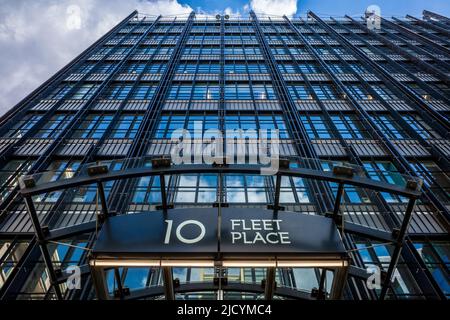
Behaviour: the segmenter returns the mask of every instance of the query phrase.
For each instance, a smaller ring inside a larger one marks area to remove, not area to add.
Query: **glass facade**
[[[412,20],[386,22],[377,32],[366,29],[365,21],[349,19],[284,19],[277,17],[206,17],[202,16],[146,18],[135,12],[114,28],[51,81],[0,119],[0,299],[55,299],[55,286],[40,254],[23,198],[18,193],[18,178],[28,173],[43,172],[42,180],[56,181],[76,176],[84,164],[94,162],[108,163],[113,171],[131,165],[120,160],[145,156],[156,157],[168,154],[173,132],[178,129],[192,131],[200,125],[204,134],[207,130],[279,130],[280,156],[291,159],[291,169],[303,165],[302,159],[316,159],[324,173],[333,169],[326,161],[347,162],[359,167],[361,175],[381,183],[406,185],[405,175],[423,179],[423,191],[414,208],[407,239],[403,245],[387,294],[387,299],[447,299],[450,293],[448,252],[450,165],[450,101],[448,84],[450,39],[448,33],[438,32],[432,20],[422,24]],[[210,207],[220,201],[232,208],[265,208],[272,203],[276,180],[274,176],[199,173],[165,176],[165,186],[161,177],[143,177],[103,184],[108,205],[117,215],[153,211],[162,203],[161,188],[166,190],[168,201],[176,208]],[[352,258],[352,265],[363,271],[377,267],[385,273],[395,252],[395,243],[345,231],[345,225],[366,227],[384,236],[395,234],[409,201],[406,197],[356,186],[345,186],[340,209],[344,222],[343,240]],[[71,227],[94,221],[100,208],[96,184],[38,195],[33,198],[41,222],[51,229]],[[176,293],[176,299],[197,299],[218,298],[219,290],[213,285],[219,274],[229,282],[258,286],[267,277],[265,268],[174,268],[171,272],[179,285],[193,290]],[[292,177],[282,177],[279,201],[286,210],[309,215],[328,215],[339,192],[338,183]],[[296,298],[314,298],[318,287],[329,297],[334,272],[318,268],[276,268],[277,287],[292,291]],[[122,286],[134,291],[152,288],[155,297],[162,295],[163,271],[159,268],[120,268],[106,272],[108,292],[113,296]],[[48,244],[53,266],[58,270],[87,265],[87,255],[94,242],[93,232]],[[379,299],[381,289],[367,289],[367,277],[349,273],[343,297],[350,300]],[[83,290],[71,290],[64,281],[58,285],[65,299],[96,299],[89,271],[82,275]],[[259,299],[264,293],[246,292],[243,285],[241,292],[227,291],[221,293],[225,299]],[[32,272],[23,273],[23,264]]]

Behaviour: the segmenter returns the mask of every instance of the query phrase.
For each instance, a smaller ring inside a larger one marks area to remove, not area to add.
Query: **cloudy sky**
[[[304,15],[309,9],[321,15],[359,15],[371,4],[380,5],[383,15],[404,15],[408,13],[419,17],[423,8],[450,16],[450,1],[446,0],[281,0],[38,0],[0,0],[0,115],[8,110],[111,28],[135,9],[148,14],[176,15],[189,13],[193,10],[200,12],[213,13],[221,12],[246,15],[251,8],[258,13],[281,15]]]

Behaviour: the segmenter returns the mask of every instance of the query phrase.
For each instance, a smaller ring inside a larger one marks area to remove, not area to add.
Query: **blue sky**
[[[0,0],[0,115],[10,108],[45,81],[135,9],[153,15],[178,15],[200,10],[210,14],[223,13],[247,15],[251,8],[257,13],[294,16],[299,15],[304,16],[309,9],[322,16],[342,16],[346,14],[359,17],[369,5],[375,4],[379,6],[383,16],[404,16],[408,13],[419,18],[424,9],[450,16],[450,0],[246,0],[38,0]],[[75,29],[70,22],[74,16],[80,23]]]

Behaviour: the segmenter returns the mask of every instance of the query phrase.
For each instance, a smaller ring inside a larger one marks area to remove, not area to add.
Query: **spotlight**
[[[224,16],[225,20],[229,20],[230,16],[228,15],[226,15]]]
[[[231,157],[229,156],[221,156],[223,157],[218,156],[220,157],[215,157],[212,159],[213,161],[212,165],[215,167],[219,167],[226,166],[231,163],[232,163]]]
[[[290,165],[290,159],[286,158],[280,158],[279,161],[279,168],[282,169],[289,169]]]
[[[218,13],[216,16],[217,21],[218,19],[219,21],[221,17]]]
[[[33,176],[29,175],[28,176],[24,176],[19,180],[20,182],[20,186],[22,189],[29,188],[33,188],[36,186],[36,182]]]
[[[108,166],[103,164],[97,164],[99,165],[94,165],[90,166],[87,168],[87,172],[89,176],[93,176],[97,175],[104,174],[108,173]]]
[[[419,190],[421,188],[422,184],[422,180],[416,181],[418,180],[408,180],[406,183],[406,188],[410,190]]]
[[[154,158],[151,160],[153,169],[154,168],[166,168],[171,166],[171,157],[169,156],[161,156],[163,157]]]
[[[343,165],[338,165],[340,166],[334,166],[333,169],[333,174],[336,175],[349,177],[349,178],[353,177],[354,173],[354,171],[352,167],[347,166]]]

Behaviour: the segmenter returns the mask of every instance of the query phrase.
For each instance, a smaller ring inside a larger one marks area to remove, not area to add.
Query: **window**
[[[339,115],[332,115],[331,118],[339,133],[344,139],[365,139],[370,137],[367,132],[362,125],[360,120],[358,119],[356,115],[348,115],[343,114]]]
[[[73,84],[61,84],[46,98],[49,99],[63,99],[68,92],[76,85]]]
[[[145,204],[156,205],[161,203],[161,199],[160,178],[157,176],[153,177],[141,177],[138,182],[133,195],[132,202],[134,204]]]
[[[442,137],[419,116],[415,114],[406,114],[402,116],[405,120],[414,130],[416,132],[423,138],[426,139],[439,139]]]
[[[182,115],[171,115],[173,116],[162,115],[157,130],[156,134],[156,138],[171,138],[171,135],[176,129],[185,128],[185,123],[186,117]]]
[[[87,63],[83,64],[78,70],[77,73],[81,73],[84,74],[88,73],[92,70],[95,65],[95,63]]]
[[[110,86],[109,86],[105,93],[104,94],[104,99],[118,100],[125,100],[127,97],[132,88],[132,84],[114,84]]]
[[[216,194],[218,179],[217,175],[200,174],[198,175],[180,175],[177,180],[176,184],[175,195],[175,203],[212,203],[216,202]]]
[[[325,121],[321,115],[301,115],[300,117],[303,124],[308,134],[309,138],[314,139],[330,139],[331,137],[330,131]]]
[[[412,92],[420,96],[424,99],[428,100],[433,99],[433,97],[421,87],[419,86],[415,83],[405,83],[409,88]]]
[[[21,260],[22,256],[26,253],[29,243],[21,240],[13,239],[15,240],[0,240],[0,262],[1,260],[0,269],[0,288],[2,288],[6,281],[13,271],[18,265]]]
[[[247,65],[248,71],[250,74],[261,73],[268,73],[268,70],[265,64],[261,63],[248,63]]]
[[[259,123],[259,128],[262,129],[269,130],[278,129],[279,131],[280,138],[289,138],[289,137],[286,126],[282,115],[258,115],[257,119]]]
[[[75,189],[72,198],[71,202],[76,203],[100,203],[100,199],[97,195],[98,190],[96,182],[95,184],[81,186]],[[123,164],[119,159],[119,162],[112,161],[110,160],[102,161],[102,163],[108,166],[110,171],[117,171],[121,169]],[[112,187],[115,181],[108,181],[104,183],[104,190],[105,196],[107,199],[112,189]]]
[[[130,99],[141,100],[147,99],[150,100],[154,95],[156,91],[157,87],[157,85],[152,83],[140,83],[135,89],[131,95]]]
[[[34,162],[35,161],[23,160],[10,160],[0,171],[0,203],[2,203],[10,193],[18,184],[18,178],[27,173],[31,168]]]
[[[285,204],[307,203],[311,203],[310,202],[305,184],[303,178],[291,177],[283,176],[281,181],[280,194],[280,203]],[[276,177],[272,175],[273,185],[277,184],[276,183]],[[296,164],[292,164],[291,167],[296,167]]]
[[[124,68],[123,72],[126,73],[138,73],[138,74],[142,73],[145,68],[145,64],[146,65],[144,62],[141,62],[137,63],[128,63]]]
[[[224,54],[227,55],[252,55],[261,54],[260,48],[255,46],[240,46],[234,47],[230,46],[226,46],[224,49]]]
[[[392,91],[385,86],[385,85],[380,84],[378,85],[372,85],[372,87],[377,94],[383,99],[386,100],[390,100],[397,99],[397,98]]]
[[[210,84],[208,83],[204,84],[200,83],[193,86],[188,84],[173,84],[170,90],[168,95],[168,99],[185,100],[193,99],[196,100],[206,100],[219,99],[219,95],[220,93],[218,84]]]
[[[157,47],[155,46],[151,46],[147,47],[141,46],[143,47],[139,47],[136,51],[136,54],[145,55],[152,55],[156,53]]]
[[[312,100],[313,98],[311,93],[309,89],[304,85],[293,85],[288,87],[289,92],[291,96],[295,99],[304,100]]]
[[[39,179],[39,181],[45,182],[49,182],[71,178],[75,175],[78,170],[80,165],[80,161],[76,160],[77,161],[61,160],[53,161]],[[62,193],[63,191],[50,192],[52,193],[41,194],[33,197],[34,202],[56,202]]]
[[[192,47],[187,47],[183,49],[183,54],[200,55],[219,55],[221,54],[221,50],[220,46],[190,46]]]
[[[379,268],[383,271],[387,271],[391,258],[391,254],[393,250],[392,246],[385,245],[378,243],[360,239],[355,237],[357,242],[356,245],[359,254],[364,264],[365,268],[376,270],[375,268]],[[403,260],[401,256],[394,271],[392,279],[392,284],[393,292],[389,292],[395,297],[406,297],[410,296],[415,297],[420,294],[420,290],[417,285],[405,262]],[[375,289],[378,294],[381,289]]]
[[[204,84],[196,84],[193,88],[193,90],[192,99],[197,100],[206,100],[219,99],[219,94],[220,94],[218,85]]]
[[[102,74],[111,73],[116,66],[117,65],[113,63],[109,63],[107,62],[99,65],[94,71],[94,73],[100,73]]]
[[[269,130],[278,129],[280,138],[289,138],[285,122],[282,115],[265,115],[267,114],[257,116],[253,115],[238,114],[236,115],[227,115],[225,118],[225,130],[244,129],[242,130],[252,129],[256,130],[261,129]]]
[[[73,118],[73,114],[59,114],[51,117],[51,119],[44,124],[34,137],[37,138],[57,138],[66,128],[70,122]]]
[[[120,47],[116,47],[116,48],[113,52],[112,54],[121,55],[125,55],[129,53],[131,49],[131,47],[127,46],[118,46]]]
[[[372,100],[373,98],[368,92],[367,90],[360,85],[356,84],[351,84],[353,85],[347,85],[346,87],[350,93],[350,94],[354,99],[359,100]]]
[[[329,85],[325,85],[313,84],[312,87],[319,100],[325,100],[338,99],[336,91],[333,86]]]
[[[296,66],[293,64],[282,63],[278,63],[278,67],[282,73],[286,73],[291,74],[298,73],[297,70]]]
[[[118,120],[113,129],[110,137],[117,139],[132,139],[135,137],[139,127],[143,119],[143,115],[131,115],[125,114],[120,116],[119,120]]]
[[[308,74],[319,73],[319,71],[318,66],[312,63],[306,63],[308,64],[302,63],[298,65],[298,67],[302,73]]]
[[[199,64],[193,63],[182,63],[178,65],[176,73],[192,74],[197,73],[203,73],[207,74],[211,73],[214,74],[218,74],[220,71],[220,65],[218,64],[211,64],[203,63]]]
[[[271,84],[254,84],[252,87],[253,91],[253,95],[255,100],[275,100],[276,96],[273,88]]]
[[[203,126],[203,131],[210,129],[218,129],[219,125],[217,116],[213,115],[203,114],[191,114],[190,116],[182,115],[178,115],[163,115],[158,125],[156,134],[156,138],[171,138],[172,133],[177,129],[187,129],[192,135],[194,132],[195,124]]]
[[[78,128],[77,128],[71,138],[81,138],[85,139],[89,138],[96,139],[100,139],[103,135],[107,129],[112,120],[113,116],[111,115],[104,115],[90,114],[83,120]]]
[[[239,74],[248,73],[253,74],[268,73],[268,70],[265,64],[261,63],[250,63],[246,64],[240,63],[234,63],[231,61],[227,61],[224,66],[224,73],[227,74]]]
[[[32,114],[28,114],[22,119],[18,120],[13,126],[6,134],[4,137],[9,138],[22,138],[42,117],[42,115]]]
[[[349,185],[344,185],[344,193],[341,202],[344,203],[358,204],[365,203],[370,203],[371,201],[365,191],[361,188]],[[329,185],[331,189],[335,198],[337,195],[338,187],[338,183],[331,183],[330,181]],[[331,171],[331,166],[329,162],[322,162],[321,164],[324,171]]]
[[[449,203],[450,197],[450,179],[448,171],[442,170],[440,168],[435,162],[431,161],[414,161],[410,163],[416,173],[424,180],[424,184],[430,188],[435,196],[444,203]]]
[[[373,115],[372,118],[381,131],[391,139],[404,139],[409,138],[408,134],[398,125],[390,115]]]
[[[376,181],[381,181],[386,183],[393,184],[401,186],[405,186],[405,180],[392,163],[387,161],[379,161],[375,162],[364,162],[363,165],[367,173],[368,177]],[[381,192],[385,200],[389,203],[408,202],[408,199],[400,196],[384,192]]]
[[[265,184],[265,176],[238,175],[226,175],[225,178],[226,202],[231,203],[267,203],[267,198]]]
[[[427,267],[435,280],[441,289],[448,299],[450,298],[450,276],[449,272],[450,268],[450,264],[449,260],[450,254],[450,243],[441,241],[429,241],[427,242],[417,242],[413,244],[415,248],[421,257],[424,261]]]
[[[155,63],[151,63],[147,68],[145,72],[147,73],[154,74],[158,74],[162,73],[166,70],[167,66],[165,63],[157,63],[153,62]]]
[[[189,100],[191,95],[192,87],[193,86],[188,85],[184,85],[174,84],[170,89],[168,96],[168,99],[187,100]]]
[[[332,71],[334,72],[332,73],[346,73],[345,68],[344,69],[343,65],[339,64],[329,64],[328,66],[331,70]]]
[[[90,99],[94,94],[99,86],[100,85],[94,84],[83,84],[77,89],[75,91],[71,97],[71,99],[78,100],[86,99]]]

